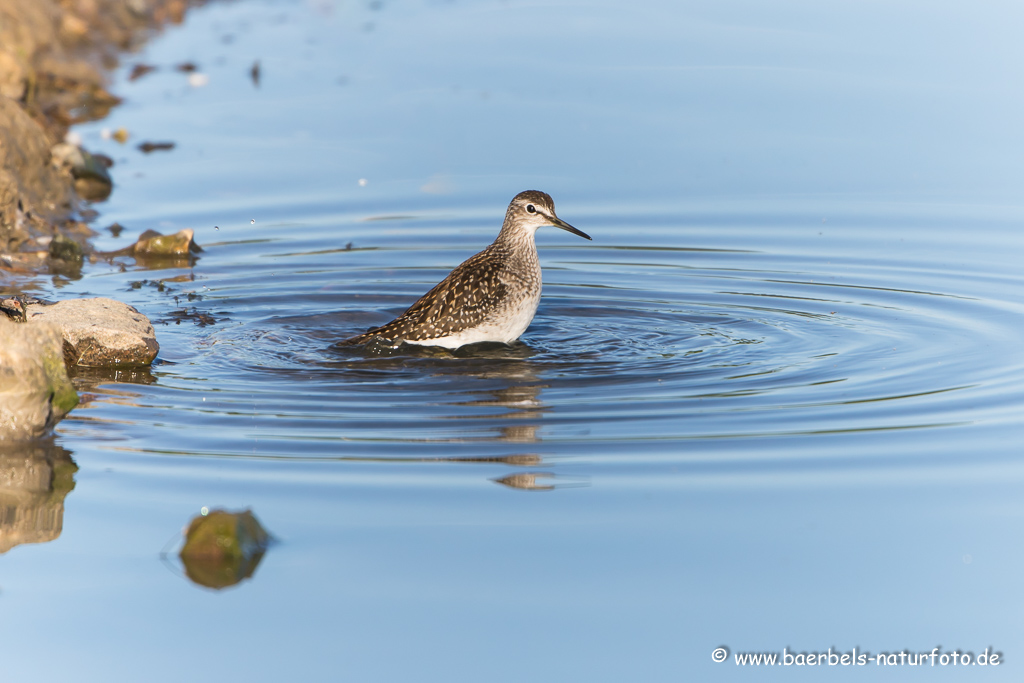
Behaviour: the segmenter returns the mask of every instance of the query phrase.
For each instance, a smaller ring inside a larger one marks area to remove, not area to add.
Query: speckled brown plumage
[[[500,233],[492,244],[460,265],[395,320],[346,340],[344,344],[360,344],[379,338],[394,344],[403,343],[454,347],[481,341],[511,342],[525,330],[535,313],[541,290],[541,273],[534,240],[534,230],[543,225],[554,225],[589,239],[590,237],[557,218],[552,199],[544,192],[526,191],[516,196],[510,204]]]

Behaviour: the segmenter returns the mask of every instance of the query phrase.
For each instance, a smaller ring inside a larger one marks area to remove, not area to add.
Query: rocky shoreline
[[[88,253],[91,230],[80,218],[83,201],[103,199],[110,191],[109,160],[64,141],[70,125],[105,117],[121,100],[106,90],[106,73],[117,65],[121,56],[139,48],[155,31],[170,23],[180,23],[189,7],[202,4],[202,0],[0,0],[0,273],[33,273],[45,269],[53,255],[50,249],[57,237],[72,241]]]
[[[0,0],[0,298],[3,304],[0,319],[0,442],[39,439],[51,433],[54,426],[79,400],[67,373],[81,367],[141,367],[152,363],[159,349],[150,320],[129,305],[108,299],[67,300],[50,306],[21,296],[21,283],[37,274],[80,268],[83,258],[115,258],[123,253],[96,254],[88,240],[95,234],[82,218],[92,213],[87,203],[105,199],[112,190],[109,158],[88,153],[66,135],[73,124],[104,118],[121,100],[106,90],[106,73],[117,65],[121,55],[134,51],[161,27],[181,22],[188,8],[204,0]],[[190,230],[171,237],[148,232],[123,255],[154,258],[185,257],[196,250]]]

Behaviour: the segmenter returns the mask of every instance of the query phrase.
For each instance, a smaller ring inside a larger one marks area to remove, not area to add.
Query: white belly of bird
[[[509,343],[519,338],[530,325],[538,307],[540,298],[539,287],[535,296],[524,298],[512,306],[503,309],[487,319],[479,325],[445,337],[419,340],[404,340],[409,344],[444,347],[454,349],[469,344],[484,342],[492,342]]]

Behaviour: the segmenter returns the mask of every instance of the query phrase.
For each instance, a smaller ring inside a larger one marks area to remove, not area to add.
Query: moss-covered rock
[[[48,324],[19,324],[9,321],[6,316],[0,316],[0,441],[18,441],[36,439],[46,436],[53,428],[78,402],[78,397],[68,377],[64,363],[63,342],[59,326]]]
[[[206,587],[219,589],[234,585],[247,578],[251,577],[272,539],[250,510],[235,512],[219,509],[193,518],[186,532],[185,543],[180,553],[186,574],[193,582]]]
[[[194,242],[194,231],[190,229],[184,229],[170,235],[164,235],[154,230],[146,230],[129,250],[136,256],[158,257],[163,256],[168,257],[185,256],[203,250]]]

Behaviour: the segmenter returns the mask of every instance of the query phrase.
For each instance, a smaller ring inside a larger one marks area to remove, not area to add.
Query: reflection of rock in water
[[[180,553],[186,574],[194,583],[217,590],[234,585],[252,576],[272,539],[249,509],[238,513],[223,510],[216,510],[194,517],[186,532],[185,544]]]
[[[111,367],[101,368],[96,368],[77,366],[71,370],[71,378],[79,392],[93,391],[112,396],[125,396],[126,400],[139,398],[140,394],[116,389],[109,386],[111,383],[149,385],[156,383],[157,379],[153,376],[150,367],[130,368]],[[94,397],[82,397],[83,404]],[[138,405],[129,402],[125,405]]]
[[[4,553],[19,544],[49,542],[59,537],[62,530],[65,497],[74,487],[73,475],[78,470],[68,451],[51,443],[44,443],[0,448],[0,553]]]

